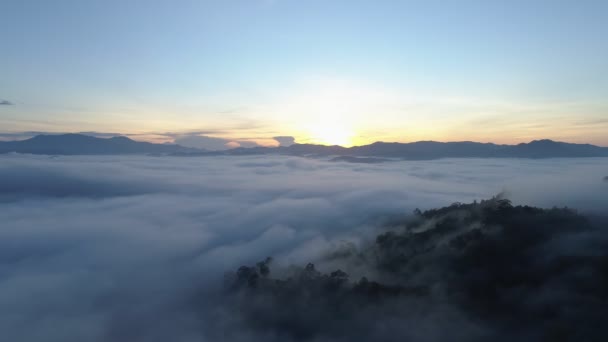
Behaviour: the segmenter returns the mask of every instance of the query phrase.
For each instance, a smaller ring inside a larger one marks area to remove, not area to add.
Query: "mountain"
[[[536,140],[529,143],[524,143],[516,145],[500,145],[491,143],[463,142],[445,142],[423,141],[408,143],[393,143],[377,142],[372,144],[347,148],[339,146],[331,146],[307,144],[295,144],[288,147],[270,148],[259,147],[250,149],[239,148],[222,152],[223,154],[232,155],[257,154],[280,154],[302,156],[332,156],[334,161],[361,162],[358,158],[364,157],[393,158],[411,160],[426,160],[444,158],[565,158],[588,157],[608,157],[608,147],[602,147],[586,144],[575,144],[545,140]]]
[[[173,144],[157,144],[146,142],[141,142],[135,141],[123,136],[108,138],[99,138],[91,136],[79,134],[63,134],[61,135],[38,135],[32,138],[26,140],[16,141],[0,142],[0,153],[8,153],[13,152],[35,154],[62,155],[109,155],[132,154],[167,154],[202,151]]]
[[[390,157],[409,159],[465,158],[501,158],[505,157],[518,158],[552,158],[563,157],[567,158],[578,157],[608,157],[608,148],[585,144],[575,144],[545,140],[536,140],[529,143],[523,143],[516,145],[500,145],[489,143],[463,142],[450,142],[446,143],[430,141],[424,141],[409,143],[384,143],[380,142],[368,145],[349,148],[348,155],[363,156]]]
[[[411,160],[423,160],[445,158],[565,158],[588,157],[608,157],[608,147],[602,147],[586,144],[575,144],[545,140],[540,140],[514,145],[501,145],[489,143],[420,141],[409,143],[395,143],[377,142],[367,145],[350,147],[303,144],[294,144],[290,146],[273,148],[269,147],[236,148],[224,151],[209,151],[172,144],[158,144],[134,141],[126,137],[100,138],[79,134],[64,134],[62,135],[39,135],[27,140],[18,141],[0,142],[0,153],[12,152],[38,154],[77,155],[144,154],[167,154],[179,156],[252,155],[274,154],[300,156],[336,157],[334,161],[356,162],[360,163],[381,162],[383,158],[391,158]],[[360,159],[364,157],[377,159]]]
[[[608,148],[604,147],[600,147],[588,144],[574,144],[561,142],[557,142],[550,140],[536,140],[529,143],[512,146],[504,152],[506,156],[512,156],[524,158],[546,158],[547,156],[554,157],[589,157],[608,156]]]

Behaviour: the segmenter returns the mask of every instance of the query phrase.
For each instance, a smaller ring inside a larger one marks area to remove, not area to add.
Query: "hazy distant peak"
[[[428,140],[409,143],[387,142],[378,141],[368,145],[345,147],[337,145],[331,146],[307,143],[274,148],[264,147],[241,147],[224,151],[212,151],[186,147],[175,144],[159,144],[135,141],[125,136],[117,136],[110,138],[100,138],[82,134],[69,133],[54,135],[38,135],[30,139],[18,141],[0,142],[0,153],[16,152],[21,153],[46,154],[161,154],[198,155],[239,155],[272,154],[328,156],[373,157],[407,159],[414,160],[448,158],[567,158],[578,157],[608,157],[608,147],[602,147],[586,144],[574,144],[544,139],[513,145],[500,145],[467,141],[453,142],[440,142]]]
[[[0,153],[7,153],[11,152],[35,154],[81,155],[134,154],[165,154],[198,152],[199,150],[188,148],[178,145],[171,145],[157,144],[146,142],[138,142],[124,136],[119,136],[108,138],[101,138],[88,135],[72,133],[54,135],[46,134],[38,135],[26,140],[16,141],[0,142]]]
[[[121,141],[133,141],[133,140],[125,136],[116,136],[109,139],[112,139],[110,140]]]
[[[557,142],[550,139],[542,139],[538,140],[534,140],[528,143],[530,145],[547,145],[556,144],[560,144],[560,142]],[[526,143],[523,143],[519,145],[526,145]]]
[[[40,140],[38,141],[47,140],[52,140],[56,141],[63,140],[93,140],[98,138],[96,138],[88,135],[73,133],[66,133],[64,134],[40,134],[35,136],[28,140]]]

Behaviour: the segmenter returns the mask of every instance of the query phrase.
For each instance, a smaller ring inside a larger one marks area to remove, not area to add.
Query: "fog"
[[[596,215],[608,212],[607,158],[530,160],[512,159],[451,159],[428,161],[394,161],[377,164],[355,164],[318,159],[281,156],[221,157],[58,157],[3,154],[0,158],[0,328],[6,341],[162,341],[271,340],[267,331],[260,335],[248,327],[239,334],[224,335],[218,328],[239,326],[234,313],[227,309],[220,316],[225,273],[272,255],[277,269],[314,262],[322,268],[328,254],[347,245],[362,248],[396,220],[408,216],[416,208],[427,209],[488,198],[503,192],[515,203],[544,207],[573,207],[586,214]],[[462,327],[462,339],[484,329],[447,306],[438,319],[448,319]],[[441,336],[421,332],[408,335],[413,341],[446,340]],[[432,329],[432,320],[426,319],[422,328],[425,332]],[[412,329],[417,329],[415,321],[407,320]]]

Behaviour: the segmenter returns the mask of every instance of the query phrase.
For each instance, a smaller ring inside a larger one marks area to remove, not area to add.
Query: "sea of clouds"
[[[504,191],[514,203],[546,207],[572,207],[589,214],[608,213],[608,158],[527,160],[521,159],[449,159],[429,161],[397,161],[378,164],[357,164],[319,159],[282,156],[212,157],[79,156],[66,157],[3,155],[0,160],[0,329],[6,341],[202,341],[215,326],[206,313],[206,307],[217,306],[225,272],[271,255],[279,265],[301,264],[315,261],[347,242],[357,245],[375,237],[390,220],[410,214],[415,208],[426,209],[487,198]]]

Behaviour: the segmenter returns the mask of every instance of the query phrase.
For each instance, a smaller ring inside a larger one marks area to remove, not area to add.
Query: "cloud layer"
[[[177,158],[166,157],[61,157],[0,155],[0,223],[0,327],[6,340],[33,341],[197,341],[210,339],[215,325],[231,319],[229,312],[223,315],[209,308],[222,307],[216,294],[221,288],[225,272],[251,261],[273,256],[277,265],[283,267],[317,261],[348,243],[359,246],[385,229],[386,224],[416,208],[427,209],[456,202],[487,198],[506,189],[514,202],[543,206],[572,206],[587,212],[608,212],[608,189],[603,181],[608,165],[607,159],[547,160],[445,160],[362,165],[283,156]],[[244,334],[240,340],[261,338]]]

